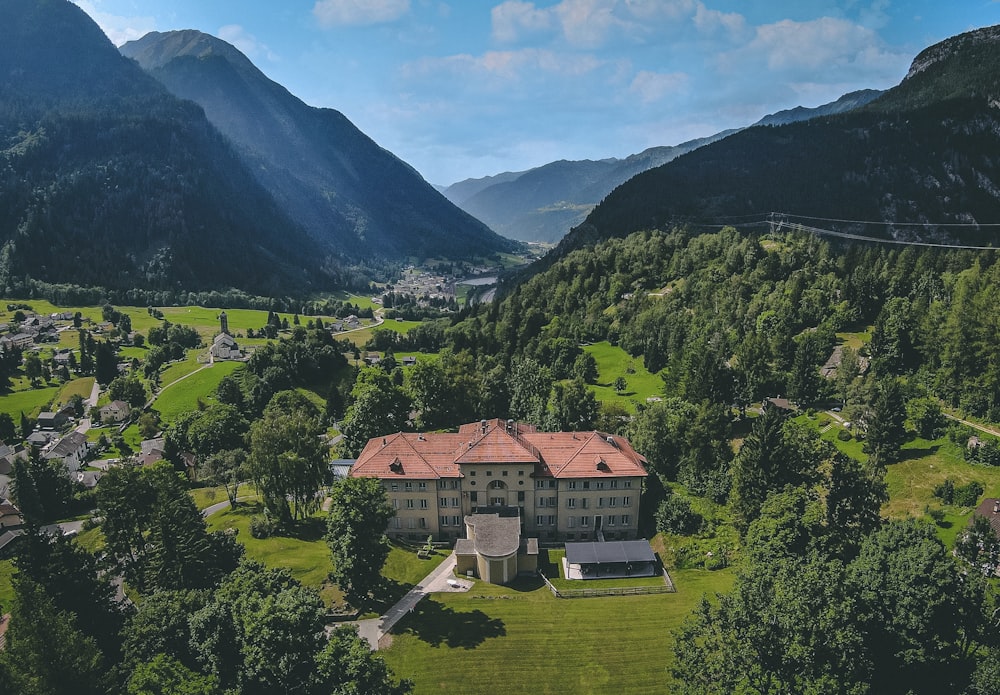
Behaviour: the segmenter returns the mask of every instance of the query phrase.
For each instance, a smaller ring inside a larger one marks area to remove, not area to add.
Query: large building
[[[541,432],[531,425],[494,419],[463,425],[457,433],[399,433],[370,440],[351,469],[350,476],[380,478],[396,513],[386,532],[392,537],[423,541],[430,535],[443,542],[465,536],[465,516],[517,508],[523,535],[548,540],[636,539],[641,486],[646,475],[645,460],[624,438],[597,432]]]

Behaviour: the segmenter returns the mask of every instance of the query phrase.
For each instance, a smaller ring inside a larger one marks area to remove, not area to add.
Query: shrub
[[[661,502],[656,514],[656,527],[658,531],[663,532],[684,535],[692,534],[698,531],[702,524],[703,518],[693,510],[688,499],[674,494],[668,489],[666,498]]]
[[[250,532],[253,537],[259,539],[267,538],[273,534],[275,530],[275,526],[270,517],[262,515],[257,515],[252,518],[250,522]]]
[[[853,438],[851,432],[845,429],[840,429],[837,434],[837,439],[840,441],[845,442],[849,441]]]
[[[723,553],[714,553],[705,559],[704,565],[706,570],[713,571],[723,569],[728,566],[728,561]]]

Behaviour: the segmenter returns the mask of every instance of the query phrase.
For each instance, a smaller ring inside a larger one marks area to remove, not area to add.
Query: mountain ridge
[[[199,103],[209,120],[229,138],[262,185],[271,192],[285,211],[329,250],[348,258],[463,257],[514,249],[516,244],[496,235],[486,225],[450,203],[406,163],[371,140],[338,111],[309,106],[263,74],[242,52],[221,39],[191,29],[164,33],[153,32],[120,48],[122,54],[132,59],[176,96]]]
[[[557,242],[569,229],[582,223],[593,208],[619,185],[643,172],[665,164],[686,153],[728,137],[742,129],[728,129],[712,135],[669,146],[656,146],[626,157],[597,160],[560,160],[521,172],[507,172],[479,179],[467,179],[441,189],[453,202],[507,236],[524,241]],[[859,90],[817,107],[797,107],[765,116],[752,125],[780,125],[843,112],[867,104],[882,93],[877,90]]]

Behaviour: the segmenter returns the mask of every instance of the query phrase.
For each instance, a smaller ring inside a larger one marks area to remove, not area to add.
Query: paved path
[[[981,425],[945,412],[944,415],[948,418],[959,422],[982,432],[995,436],[1000,437],[1000,432],[996,429]]]
[[[357,621],[351,624],[357,625],[359,636],[367,641],[373,651],[379,649],[379,641],[406,615],[429,593],[454,592],[467,591],[474,583],[467,580],[455,579],[453,572],[456,565],[456,556],[452,553],[449,557],[430,573],[384,614],[378,618]],[[449,585],[448,580],[454,581],[456,586]]]

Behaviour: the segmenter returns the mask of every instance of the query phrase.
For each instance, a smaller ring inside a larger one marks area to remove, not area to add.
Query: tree
[[[264,499],[265,505],[281,524],[304,518],[316,508],[318,500],[315,494],[328,475],[327,460],[330,452],[321,439],[324,429],[317,419],[306,417],[298,410],[285,411],[279,404],[272,403],[266,408],[262,418],[253,423],[250,432],[251,453],[249,459],[249,471]]]
[[[24,359],[24,368],[25,376],[33,382],[38,381],[42,375],[42,366],[41,361],[37,353],[29,353]]]
[[[94,370],[97,381],[102,385],[108,385],[118,376],[117,359],[114,347],[108,342],[101,341],[97,343],[94,356]]]
[[[581,431],[592,430],[598,414],[598,404],[592,391],[588,389],[583,380],[577,377],[565,384],[557,382],[553,386],[549,402],[545,428],[551,431]]]
[[[587,352],[584,352],[577,356],[574,362],[572,370],[572,376],[577,377],[590,384],[596,383],[599,374],[596,360],[593,355]]]
[[[83,634],[73,613],[56,607],[42,586],[25,577],[14,577],[15,596],[11,624],[6,636],[7,644],[5,650],[0,651],[0,669],[7,672],[13,684],[13,692],[25,695],[99,695],[108,691],[104,680],[107,674],[103,656],[93,639]]]
[[[108,387],[109,396],[111,400],[119,400],[127,402],[134,409],[138,409],[144,406],[147,398],[147,394],[145,388],[137,376],[132,375],[130,376],[118,376],[111,381]]]
[[[510,414],[513,418],[539,425],[543,423],[547,404],[552,387],[553,380],[549,370],[530,358],[523,358],[513,360],[507,379],[510,396]]]
[[[613,385],[614,389],[617,394],[621,394],[625,392],[627,388],[627,382],[625,377],[620,375],[614,380]]]
[[[207,605],[211,598],[210,592],[203,590],[161,590],[144,597],[122,631],[121,636],[123,669],[128,672],[133,670],[137,665],[151,661],[159,654],[166,654],[190,669],[197,669],[200,665],[195,651],[190,642],[190,617]]]
[[[188,668],[175,659],[164,654],[158,654],[151,661],[137,665],[128,681],[127,691],[128,695],[214,695],[218,693],[217,682],[214,676],[200,674]]]
[[[160,426],[159,415],[154,411],[146,411],[140,417],[138,423],[140,433],[143,439],[152,439],[160,430]]]
[[[452,424],[454,417],[452,410],[453,400],[449,381],[442,365],[437,361],[421,360],[410,369],[405,378],[406,387],[414,406],[418,413],[417,428],[424,430],[435,430]]]
[[[876,383],[872,402],[870,403],[864,418],[866,436],[864,450],[874,464],[884,466],[898,461],[902,444],[908,439],[905,427],[906,415],[906,402],[901,384],[894,378],[888,378]]]
[[[381,583],[381,571],[391,549],[384,531],[395,513],[389,503],[380,481],[374,478],[345,478],[336,484],[331,493],[332,502],[327,525],[326,539],[331,549],[334,568],[331,575],[354,606],[366,605],[369,593]]]
[[[7,443],[14,443],[14,440],[17,439],[17,428],[10,413],[5,412],[0,414],[0,441]]]
[[[248,453],[242,449],[230,449],[216,452],[203,461],[205,475],[211,480],[224,486],[231,506],[236,508],[240,483],[248,475],[247,464]]]
[[[400,388],[393,384],[388,376],[381,369],[366,367],[359,371],[354,387],[351,392],[352,404],[347,410],[341,428],[343,439],[340,446],[342,454],[348,457],[357,457],[370,438],[401,431],[406,425],[409,415],[410,401]]]
[[[936,399],[928,397],[910,399],[905,405],[910,419],[918,435],[925,439],[931,440],[936,439],[942,435],[947,425],[947,419],[940,404]]]

